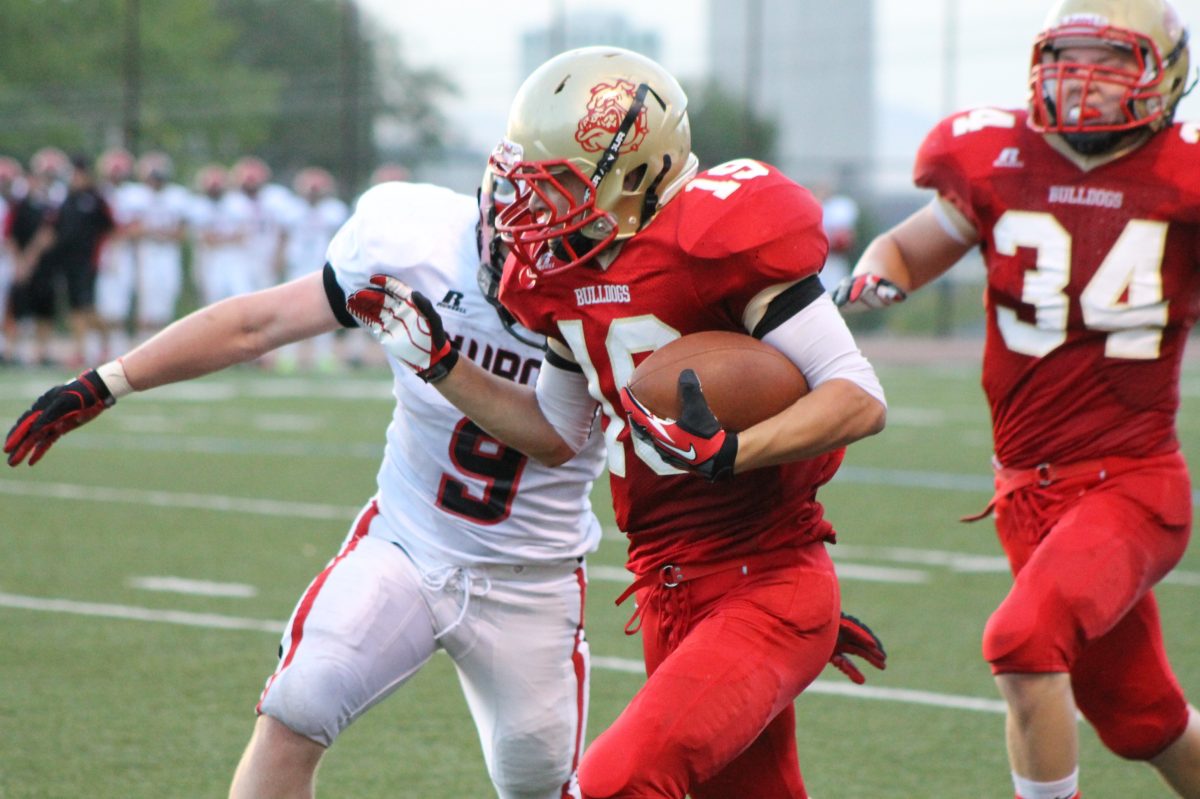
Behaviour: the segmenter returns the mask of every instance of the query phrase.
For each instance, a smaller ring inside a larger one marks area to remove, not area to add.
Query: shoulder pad
[[[360,197],[350,218],[341,228],[329,246],[327,258],[337,271],[369,276],[381,272],[392,272],[427,262],[432,254],[445,248],[447,241],[458,241],[464,223],[473,225],[477,212],[474,198],[434,185],[392,182],[372,187]]]
[[[796,236],[809,236],[821,227],[821,207],[812,194],[771,166],[748,159],[738,159],[702,172],[686,184],[678,200],[677,233],[679,246],[688,254],[698,258],[712,259],[759,250]]]

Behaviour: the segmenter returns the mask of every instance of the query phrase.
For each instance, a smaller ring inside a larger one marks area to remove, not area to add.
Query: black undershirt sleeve
[[[582,369],[579,364],[573,362],[556,353],[553,349],[547,349],[543,359],[545,363],[560,369],[577,373],[582,373]]]
[[[332,266],[326,263],[323,269],[323,281],[326,297],[337,320],[345,328],[355,328],[359,326],[357,322],[346,308],[346,297],[344,291],[338,283]]]
[[[761,339],[819,298],[825,291],[817,275],[815,274],[801,280],[781,293],[770,302],[764,315],[751,334],[754,338]]]

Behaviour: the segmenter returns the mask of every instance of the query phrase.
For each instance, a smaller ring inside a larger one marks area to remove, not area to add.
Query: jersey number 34
[[[1162,264],[1168,225],[1160,221],[1136,219],[1130,220],[1079,297],[1083,323],[1090,330],[1106,331],[1105,357],[1129,359],[1156,359],[1159,355],[1163,331],[1168,321],[1168,303],[1163,301]],[[1066,342],[1070,307],[1069,285],[1072,260],[1072,236],[1051,213],[1009,210],[1000,217],[993,230],[996,253],[1014,257],[1020,247],[1036,250],[1036,268],[1025,272],[1021,301],[1034,307],[1036,323],[1022,321],[1013,308],[997,307],[997,324],[1009,350],[1040,358]]]

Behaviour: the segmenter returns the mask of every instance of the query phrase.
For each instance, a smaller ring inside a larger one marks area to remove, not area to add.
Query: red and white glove
[[[841,671],[853,682],[860,685],[866,683],[866,678],[849,656],[853,655],[862,658],[875,668],[881,670],[886,668],[886,652],[881,641],[867,625],[855,617],[842,613],[835,648],[829,662]]]
[[[61,436],[90,421],[117,401],[96,370],[89,370],[70,382],[54,387],[42,394],[27,412],[21,415],[6,436],[3,452],[8,455],[7,464],[15,467],[27,458],[30,466],[35,465]]]
[[[737,451],[737,435],[722,428],[710,409],[703,395],[698,377],[692,369],[686,369],[679,375],[678,384],[681,411],[679,420],[665,419],[657,416],[639,402],[627,386],[621,389],[620,398],[634,435],[652,445],[664,460],[673,466],[704,477],[712,483],[732,478]]]
[[[866,273],[858,275],[852,275],[842,279],[832,293],[832,298],[835,305],[849,311],[875,309],[883,308],[904,301],[908,294],[892,281],[874,274]]]
[[[371,276],[371,286],[353,292],[347,300],[346,306],[349,313],[378,340],[389,353],[411,368],[426,382],[435,383],[447,376],[458,360],[458,353],[446,337],[441,318],[427,297],[396,278],[381,274]]]

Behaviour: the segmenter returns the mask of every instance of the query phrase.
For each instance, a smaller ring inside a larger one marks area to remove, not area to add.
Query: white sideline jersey
[[[601,532],[589,500],[591,485],[602,469],[604,455],[601,438],[594,432],[583,450],[568,463],[554,468],[543,466],[488,436],[406,366],[389,356],[396,404],[378,477],[378,504],[385,536],[399,545],[425,570],[449,565],[546,563],[581,557],[596,548]],[[392,182],[373,187],[360,198],[353,215],[338,232],[327,250],[327,261],[344,295],[369,286],[372,274],[393,275],[430,298],[461,355],[503,377],[532,387],[541,367],[542,350],[522,343],[508,333],[478,288],[476,276],[479,260],[476,244],[476,199],[433,185]]]

